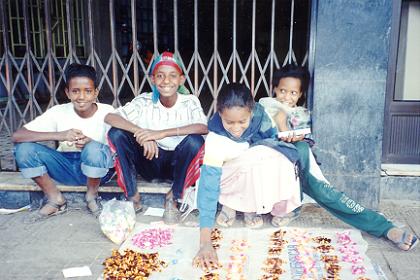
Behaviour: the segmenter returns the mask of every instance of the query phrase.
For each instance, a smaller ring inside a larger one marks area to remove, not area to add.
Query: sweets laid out
[[[243,228],[213,229],[211,236],[212,244],[216,251],[219,263],[211,264],[207,272],[198,268],[192,263],[199,246],[199,229],[180,227],[155,226],[138,224],[128,239],[123,244],[118,252],[114,252],[112,256],[105,261],[104,279],[126,279],[213,280],[225,279],[230,280],[275,280],[279,279],[360,280],[370,280],[381,279],[366,255],[367,244],[363,239],[359,231],[355,230],[300,228],[285,227],[280,229],[270,228],[259,230]]]

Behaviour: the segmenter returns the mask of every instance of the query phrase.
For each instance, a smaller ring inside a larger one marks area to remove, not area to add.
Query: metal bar
[[[255,85],[255,39],[257,38],[255,38],[256,10],[256,0],[253,0],[252,13],[252,41],[251,60],[251,92],[254,97],[255,95],[254,89]]]
[[[177,0],[174,0],[173,5],[174,5],[173,9],[174,7],[174,52],[177,53],[178,53],[178,17]]]
[[[33,105],[34,92],[33,89],[33,70],[31,60],[30,62],[31,56],[30,54],[31,50],[30,29],[29,23],[28,8],[27,0],[23,0],[23,5],[24,27],[25,37],[26,55],[27,79],[28,89],[30,94],[29,95],[30,97],[29,102],[30,118],[32,119],[34,118]]]
[[[136,0],[131,0],[131,5],[132,25],[132,41],[133,51],[132,55],[134,56],[133,64],[134,68],[134,95],[136,96],[138,95],[139,87],[139,79],[138,66],[138,62],[137,35],[137,30],[136,9]]]
[[[66,14],[67,32],[68,44],[69,50],[70,62],[73,62],[74,54],[74,42],[73,37],[72,20],[73,16],[72,5],[72,0],[66,0]]]
[[[198,82],[199,84],[198,77],[198,0],[194,0],[194,85],[195,95],[198,96]]]
[[[9,133],[14,132],[14,114],[11,108],[13,95],[11,90],[13,82],[12,71],[10,60],[9,55],[10,57],[10,43],[7,30],[10,30],[8,24],[4,6],[4,0],[0,0],[0,13],[4,32],[3,33],[3,40],[4,50],[5,64],[6,88],[8,95],[8,99],[7,103],[6,108],[9,107],[10,112],[9,129]],[[6,109],[4,113],[6,115]]]
[[[90,52],[91,60],[91,64],[95,69],[96,63],[94,53],[95,52],[94,39],[93,17],[92,12],[92,0],[89,0],[88,3],[88,26],[89,38]]]
[[[118,98],[118,78],[117,67],[116,52],[116,48],[115,27],[115,23],[114,4],[114,0],[110,0],[110,6],[109,4],[110,12],[110,17],[111,45],[112,53],[111,51],[112,63],[112,69],[113,81],[112,90],[114,97],[113,106],[117,108],[120,104],[120,102]]]
[[[236,44],[237,38],[236,39],[237,21],[237,1],[235,0],[233,2],[233,34],[232,38],[233,46],[233,64],[232,66],[233,82],[236,82],[236,73],[237,61],[236,55],[237,53],[236,48],[237,48]]]
[[[48,104],[48,108],[51,103],[54,103],[55,96],[53,94],[55,87],[55,71],[53,63],[53,59],[52,38],[51,20],[50,15],[50,1],[52,0],[45,0],[44,5],[45,28],[47,44],[48,69],[49,88],[50,92],[50,97],[51,95],[49,106]]]
[[[290,24],[289,41],[288,61],[288,62],[290,65],[292,61],[292,57],[293,47],[292,48],[293,41],[293,36],[294,18],[294,0],[292,0],[291,5],[291,9]]]
[[[314,66],[316,46],[315,42],[316,40],[317,23],[318,7],[318,1],[312,0],[311,3],[310,28],[309,26],[309,30],[310,34],[309,39],[309,48],[308,53],[309,51],[308,60],[308,71],[310,72],[311,76],[307,97],[308,107],[311,111],[313,108],[313,96],[314,74],[314,70],[315,66]]]
[[[217,96],[217,92],[216,92],[218,88],[217,84],[218,80],[218,59],[217,61],[218,53],[218,30],[217,26],[218,14],[218,0],[215,0],[214,3],[214,47],[213,54],[214,58],[213,65],[213,96]],[[216,109],[216,102],[213,102],[213,107],[215,111]]]
[[[155,57],[159,54],[158,47],[158,38],[157,31],[158,33],[157,24],[157,7],[156,0],[153,0],[153,33],[154,49],[154,53]]]
[[[272,96],[273,90],[272,84],[273,68],[274,50],[274,46],[275,22],[275,0],[272,0],[272,5],[271,24],[271,29],[270,48],[270,63],[269,90],[268,96]]]

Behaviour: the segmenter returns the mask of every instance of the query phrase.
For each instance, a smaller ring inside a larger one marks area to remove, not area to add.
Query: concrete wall
[[[318,13],[316,17],[315,57],[314,64],[313,126],[315,138],[317,142],[315,150],[322,165],[321,167],[332,184],[368,206],[376,208],[379,202],[380,192],[380,169],[382,149],[383,122],[391,19],[392,5],[391,1],[381,0],[362,1],[346,0],[318,0]]]

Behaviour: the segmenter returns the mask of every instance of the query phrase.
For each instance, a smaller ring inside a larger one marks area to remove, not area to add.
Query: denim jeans
[[[137,192],[137,185],[136,181],[138,172],[144,179],[149,181],[153,179],[166,179],[173,180],[172,188],[174,199],[181,198],[184,182],[187,172],[188,166],[197,154],[204,142],[204,138],[200,135],[193,134],[187,135],[175,149],[174,151],[169,151],[159,148],[159,157],[148,160],[143,154],[143,148],[136,141],[132,133],[116,128],[111,128],[108,134],[110,144],[115,148],[117,154],[116,161],[116,169],[118,176],[118,182],[121,188],[124,190],[127,197],[133,197]]]
[[[21,143],[16,144],[14,151],[17,164],[24,178],[34,178],[48,173],[51,178],[60,183],[66,185],[86,185],[88,178],[101,178],[101,184],[106,182],[113,176],[113,170],[109,169],[113,167],[113,157],[108,146],[92,140],[92,141],[85,145],[81,152],[60,152],[41,144],[29,142]]]

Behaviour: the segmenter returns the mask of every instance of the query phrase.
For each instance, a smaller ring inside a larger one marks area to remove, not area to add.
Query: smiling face
[[[95,88],[94,81],[87,77],[73,77],[68,83],[68,88],[64,89],[67,96],[73,104],[75,112],[82,117],[89,117],[93,115],[97,110],[96,101],[99,91]]]
[[[297,78],[289,77],[284,78],[280,79],[279,84],[274,89],[276,95],[276,99],[280,102],[290,107],[294,107],[297,105],[298,101],[302,95],[301,86],[301,80]]]
[[[167,99],[172,99],[176,100],[176,94],[179,87],[181,85],[185,82],[185,76],[180,73],[175,67],[167,65],[163,65],[154,71],[154,73],[152,77],[152,81],[156,86],[160,94],[161,101]]]
[[[241,137],[245,130],[249,127],[251,119],[251,112],[248,107],[244,107],[234,106],[236,107],[226,108],[219,114],[221,118],[223,126],[230,134],[237,138]]]

